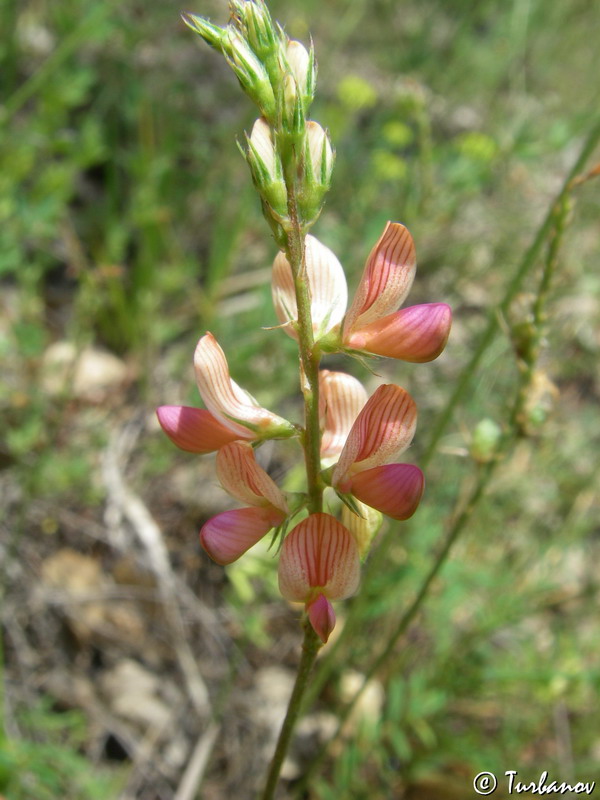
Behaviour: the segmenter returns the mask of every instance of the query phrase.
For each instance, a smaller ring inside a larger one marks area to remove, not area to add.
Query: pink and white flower
[[[331,477],[332,486],[343,494],[350,493],[360,501],[396,519],[405,519],[411,516],[417,508],[424,489],[424,478],[420,468],[407,464],[390,464],[393,460],[408,448],[414,435],[417,415],[415,403],[411,396],[399,386],[388,384],[379,387],[366,404],[355,421]]]
[[[315,339],[321,341],[322,348],[327,351],[347,350],[390,357],[412,362],[425,362],[435,359],[445,347],[449,335],[452,318],[451,310],[446,303],[421,304],[398,310],[410,291],[416,273],[416,259],[414,243],[409,231],[399,223],[388,222],[381,236],[368,257],[355,297],[346,314],[347,288],[344,272],[335,255],[311,235],[306,238],[307,275],[311,296],[311,307]],[[291,267],[281,252],[275,259],[273,271],[273,296],[276,312],[282,323],[289,323],[285,329],[291,336],[296,336],[293,324],[297,316]]]
[[[285,438],[296,434],[294,426],[286,420],[260,406],[254,398],[231,379],[227,362],[223,351],[212,334],[208,333],[199,340],[195,351],[194,364],[198,389],[207,409],[203,409],[186,406],[162,406],[157,409],[158,420],[164,431],[177,446],[186,451],[202,454],[215,451],[235,440],[255,441],[270,438]]]
[[[282,523],[290,513],[285,496],[269,475],[256,461],[252,447],[248,443],[234,442],[221,447],[217,456],[217,474],[224,489],[237,499],[250,506],[221,513],[206,522],[200,533],[201,544],[213,560],[222,565],[229,564],[236,560],[261,539],[268,531]]]
[[[351,533],[331,515],[323,513],[312,514],[297,525],[286,537],[282,547],[279,564],[279,585],[282,595],[289,600],[304,603],[312,626],[323,642],[326,642],[335,624],[335,614],[330,601],[348,598],[358,590],[360,575],[360,559],[357,545]]]

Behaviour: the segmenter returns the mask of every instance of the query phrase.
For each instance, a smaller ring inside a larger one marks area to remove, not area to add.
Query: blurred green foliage
[[[2,289],[0,411],[8,422],[0,444],[24,491],[13,536],[23,536],[35,501],[100,506],[97,464],[118,407],[198,402],[189,363],[198,335],[210,327],[225,348],[233,376],[268,406],[297,415],[295,345],[276,331],[261,330],[276,323],[267,279],[274,249],[234,141],[254,119],[227,68],[179,22],[180,3],[8,0],[0,8],[5,47],[0,52],[0,280]],[[338,153],[333,188],[315,233],[338,253],[354,286],[367,254],[387,219],[400,219],[415,235],[420,268],[410,302],[445,301],[453,305],[456,323],[447,353],[431,366],[381,365],[381,371],[408,386],[421,408],[415,460],[480,332],[487,309],[494,307],[599,107],[596,76],[598,8],[594,0],[479,0],[273,1],[270,8],[292,36],[315,39],[320,74],[314,117],[329,127]],[[600,299],[597,187],[590,183],[578,189],[548,310],[547,341],[541,367],[558,388],[559,398],[536,439],[523,439],[501,468],[472,525],[435,587],[424,611],[384,675],[385,702],[378,722],[360,727],[314,785],[314,797],[388,798],[400,779],[414,782],[439,773],[459,775],[465,787],[479,770],[571,770],[577,779],[598,779],[597,579],[588,566],[597,559],[597,452],[599,441],[597,362],[600,346],[596,325]],[[489,350],[428,474],[428,497],[416,518],[403,525],[379,575],[369,584],[357,635],[336,670],[329,694],[334,696],[345,664],[367,669],[374,639],[383,641],[419,584],[456,500],[471,483],[481,436],[505,425],[507,400],[516,385],[517,367],[509,336],[498,336]],[[31,736],[3,741],[0,788],[10,800],[110,797],[110,780],[86,775],[83,720],[44,707],[26,723]],[[109,349],[134,369],[130,393],[93,405],[43,389],[44,356],[50,343],[64,339]],[[268,652],[273,639],[260,605],[276,595],[273,565],[262,558],[232,569],[227,597],[243,638]],[[153,440],[136,470],[141,489],[188,458]],[[208,2],[189,10],[226,22],[226,3]]]

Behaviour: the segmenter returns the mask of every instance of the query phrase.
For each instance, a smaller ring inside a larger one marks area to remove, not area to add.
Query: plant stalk
[[[270,767],[265,786],[260,800],[272,800],[279,778],[281,770],[302,705],[302,699],[316,658],[322,643],[306,617],[304,623],[305,633],[302,648],[302,654],[295,683]]]

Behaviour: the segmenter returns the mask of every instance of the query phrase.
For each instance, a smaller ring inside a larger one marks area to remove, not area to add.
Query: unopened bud
[[[543,425],[547,420],[559,394],[558,388],[542,370],[535,370],[528,385],[523,390],[523,397],[522,410],[517,420],[522,434],[526,436],[532,436],[538,434]]]
[[[287,214],[287,193],[280,159],[274,144],[270,127],[264,118],[260,118],[254,124],[251,135],[247,140],[248,147],[246,158],[251,169],[254,181],[261,195],[271,209],[276,212],[278,219]]]
[[[300,106],[304,118],[306,117],[314,96],[316,77],[316,70],[314,56],[314,51],[311,47],[310,53],[298,40],[288,40],[285,52],[285,60],[288,72],[284,79],[284,104],[287,118],[294,116],[296,105]]]
[[[197,33],[212,47],[220,52],[226,52],[224,47],[227,32],[226,29],[212,24],[206,19],[190,13],[186,13],[181,15],[184,22],[190,29]]]
[[[479,463],[486,463],[490,461],[495,457],[502,433],[500,427],[491,419],[485,418],[478,423],[473,433],[470,449],[470,453],[473,459]]]
[[[247,40],[250,46],[263,63],[276,52],[278,41],[270,14],[264,2],[238,2],[240,17]]]
[[[226,32],[222,47],[229,63],[238,78],[243,89],[258,106],[264,116],[270,120],[274,119],[276,108],[274,93],[266,70],[243,37],[235,29],[229,28]]]
[[[299,199],[299,208],[302,218],[307,222],[315,220],[320,212],[324,195],[329,190],[334,162],[334,153],[328,135],[316,121],[308,121],[306,125],[306,143],[304,155],[304,180]]]

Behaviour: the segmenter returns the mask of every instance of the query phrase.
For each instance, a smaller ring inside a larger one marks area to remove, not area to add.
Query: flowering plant
[[[403,389],[393,384],[382,385],[370,396],[354,376],[319,368],[323,357],[334,352],[362,357],[383,356],[411,362],[431,361],[443,350],[450,331],[451,311],[443,302],[399,309],[410,291],[416,268],[415,246],[409,231],[399,223],[389,221],[366,261],[364,271],[350,306],[343,268],[334,253],[309,232],[319,216],[332,176],[334,153],[327,131],[308,117],[317,82],[314,50],[288,38],[280,26],[274,24],[263,0],[232,0],[230,24],[222,28],[190,13],[184,21],[225,58],[260,113],[242,149],[279,251],[274,259],[272,277],[273,303],[283,330],[299,343],[300,385],[304,398],[304,423],[295,424],[266,409],[231,378],[225,354],[210,332],[200,338],[194,356],[196,379],[205,408],[162,406],[157,413],[163,430],[179,448],[199,454],[217,451],[216,468],[221,484],[243,507],[218,514],[203,525],[199,540],[210,557],[221,564],[231,564],[274,528],[279,542],[279,585],[283,597],[305,605],[306,617],[303,663],[263,797],[272,796],[304,687],[319,646],[327,641],[336,623],[332,603],[350,596],[358,590],[361,559],[365,559],[382,514],[401,521],[415,513],[424,489],[424,477],[418,466],[395,462],[413,440],[417,415],[415,400]],[[295,438],[303,449],[306,468],[306,493],[299,499],[289,497],[256,461],[255,451],[265,440]],[[286,534],[294,516],[303,518]]]

